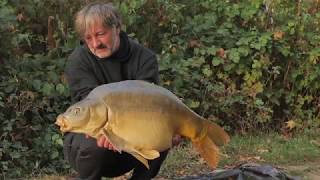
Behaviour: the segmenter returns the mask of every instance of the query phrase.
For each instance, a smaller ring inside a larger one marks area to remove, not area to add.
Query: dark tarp
[[[236,167],[232,169],[222,170],[217,170],[209,174],[196,176],[192,176],[180,178],[177,179],[184,180],[299,180],[302,178],[288,175],[288,174],[281,170],[270,165],[261,165],[253,163],[246,163],[248,164],[243,164]]]

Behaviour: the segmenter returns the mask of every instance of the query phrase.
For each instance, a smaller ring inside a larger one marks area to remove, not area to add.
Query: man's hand
[[[101,136],[97,139],[97,146],[103,148],[107,148],[105,149],[111,150],[115,152],[118,152],[109,141],[107,137],[103,135]],[[86,135],[86,138],[89,138],[89,135]]]
[[[109,141],[107,137],[103,135],[101,136],[97,139],[97,145],[98,147],[102,147],[106,148],[115,152],[118,152]]]

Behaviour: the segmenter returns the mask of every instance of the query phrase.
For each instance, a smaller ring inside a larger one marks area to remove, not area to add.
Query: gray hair
[[[116,28],[121,28],[121,19],[120,15],[117,10],[113,7],[111,3],[91,3],[82,8],[76,15],[75,18],[75,29],[78,34],[82,39],[88,27],[90,27],[96,23],[99,23],[103,25],[107,28],[109,27],[111,28],[115,27]]]

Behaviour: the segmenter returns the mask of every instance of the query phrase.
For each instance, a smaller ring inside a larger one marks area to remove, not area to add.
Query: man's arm
[[[83,58],[78,54],[76,53],[72,53],[68,60],[68,63],[65,70],[65,74],[69,87],[71,91],[71,97],[73,102],[77,102],[83,99],[88,95],[91,90],[98,86],[98,83],[92,71],[84,62],[79,59]]]

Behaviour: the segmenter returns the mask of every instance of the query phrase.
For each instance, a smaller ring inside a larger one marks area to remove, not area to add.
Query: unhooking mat
[[[196,176],[191,176],[180,178],[177,179],[182,180],[300,180],[301,178],[299,177],[291,176],[286,173],[287,172],[281,171],[281,170],[270,165],[261,165],[254,163],[247,163],[238,166],[232,169],[223,170],[217,170],[209,174]]]

